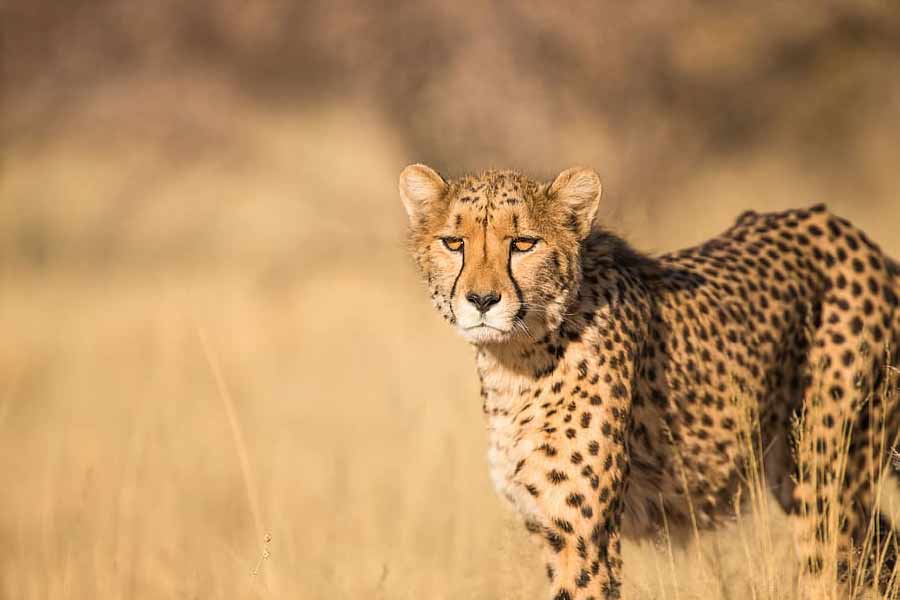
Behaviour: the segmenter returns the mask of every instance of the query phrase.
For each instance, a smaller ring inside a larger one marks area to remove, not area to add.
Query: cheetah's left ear
[[[572,229],[582,238],[587,237],[591,230],[594,218],[598,209],[601,192],[601,186],[599,176],[591,169],[579,167],[574,167],[566,170],[559,174],[550,186],[547,193],[549,197],[555,200],[570,211]]]

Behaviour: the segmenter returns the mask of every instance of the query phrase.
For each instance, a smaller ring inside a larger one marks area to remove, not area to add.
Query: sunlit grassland
[[[0,277],[0,462],[6,484],[0,500],[0,596],[7,598],[536,598],[545,593],[543,567],[523,528],[494,495],[487,475],[483,423],[471,351],[436,315],[404,252],[402,210],[395,194],[395,177],[409,157],[384,128],[361,112],[267,113],[225,104],[239,119],[191,125],[197,149],[181,150],[151,136],[157,107],[100,145],[87,128],[61,131],[59,140],[36,154],[19,147],[5,162],[0,220],[4,253],[27,258],[4,261]],[[699,536],[700,542],[673,549],[664,539],[624,546],[629,597],[686,599],[794,598],[794,557],[788,523],[766,493],[752,486],[745,510],[725,531]],[[746,208],[780,208],[823,200],[812,183],[787,177],[768,160],[746,166],[710,165],[655,214],[623,201],[628,190],[613,190],[602,212],[610,225],[650,250],[663,250],[714,235]],[[829,201],[894,252],[900,247],[885,216],[837,198]],[[236,140],[233,154],[203,150],[223,128]],[[124,110],[113,96],[105,110]]]

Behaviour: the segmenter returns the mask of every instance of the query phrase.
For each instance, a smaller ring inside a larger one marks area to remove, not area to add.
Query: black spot
[[[584,500],[584,495],[577,493],[572,493],[567,497],[566,502],[569,506],[576,507],[581,506]]]
[[[578,538],[578,545],[577,543],[578,554],[583,560],[587,558],[587,545],[584,540],[584,538],[579,535]]]
[[[550,546],[554,551],[558,553],[562,551],[565,547],[566,543],[564,538],[559,534],[554,531],[548,531],[546,535],[546,539]]]
[[[580,574],[576,581],[576,585],[581,588],[583,588],[587,586],[591,579],[591,577],[587,570],[582,569]]]
[[[831,234],[836,237],[841,235],[841,230],[837,222],[833,219],[828,219],[827,225]]]
[[[543,452],[549,457],[556,456],[557,452],[557,449],[549,444],[545,443],[538,447],[538,450]]]
[[[562,531],[567,534],[571,534],[574,532],[574,528],[570,522],[563,519],[558,518],[554,520],[555,525]]]
[[[824,562],[821,556],[813,556],[808,559],[806,565],[807,571],[811,574],[817,574],[821,573],[824,567]]]
[[[599,501],[602,503],[606,503],[609,499],[610,495],[610,491],[608,487],[604,487],[601,491],[599,495]]]
[[[599,546],[603,542],[606,540],[606,536],[603,533],[603,529],[599,523],[592,529],[591,539],[592,543]]]
[[[869,290],[872,294],[878,294],[880,288],[877,282],[873,277],[869,277],[867,281],[868,286]]]
[[[558,484],[568,479],[567,473],[554,469],[552,469],[547,473],[547,477],[550,482],[554,484]]]
[[[582,360],[577,366],[578,372],[578,380],[582,380],[587,376],[588,372],[588,366],[586,360]]]
[[[845,367],[848,367],[852,365],[854,359],[854,355],[852,351],[846,350],[842,356],[842,362]]]

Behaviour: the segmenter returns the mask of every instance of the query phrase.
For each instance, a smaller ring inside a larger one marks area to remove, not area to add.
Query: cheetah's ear
[[[565,170],[558,175],[548,189],[548,196],[569,210],[571,215],[571,227],[580,237],[584,238],[590,233],[595,215],[597,211],[601,194],[601,186],[599,176],[592,169],[578,167]]]
[[[431,203],[442,197],[446,190],[447,184],[436,171],[422,164],[414,164],[406,167],[399,176],[399,192],[411,224],[415,224]]]

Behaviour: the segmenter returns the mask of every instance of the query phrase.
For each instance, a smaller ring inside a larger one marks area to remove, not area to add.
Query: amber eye
[[[533,249],[536,244],[537,244],[538,240],[534,238],[529,238],[521,237],[513,240],[512,245],[513,250],[517,252],[527,252]]]
[[[454,252],[458,252],[462,250],[463,246],[463,240],[459,238],[453,237],[445,237],[440,239],[447,249]]]

